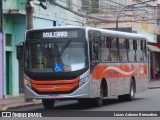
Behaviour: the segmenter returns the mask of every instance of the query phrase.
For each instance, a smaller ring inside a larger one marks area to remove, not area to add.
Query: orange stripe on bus
[[[94,80],[98,80],[104,78],[120,78],[132,76],[146,76],[147,72],[147,65],[143,64],[142,65],[138,64],[132,64],[130,65],[116,65],[112,66],[102,65],[97,65],[94,69],[92,73],[92,79]]]
[[[76,87],[78,86],[80,78],[78,76],[78,78],[70,80],[45,80],[41,81],[31,80],[31,84],[34,89],[40,92],[67,92],[72,90]]]
[[[41,81],[39,80],[35,80],[31,79],[31,83],[36,84],[68,84],[73,83],[79,81],[80,78],[78,76],[78,78],[70,80],[45,80]]]

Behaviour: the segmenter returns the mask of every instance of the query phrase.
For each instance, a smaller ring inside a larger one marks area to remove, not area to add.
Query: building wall
[[[2,60],[3,56],[3,37],[1,31],[0,33],[0,99],[3,98],[3,58]]]
[[[3,52],[4,56],[4,95],[10,95],[14,93],[18,93],[16,92],[17,87],[15,82],[16,82],[15,75],[16,74],[14,69],[13,68],[17,66],[13,66],[17,64],[12,64],[14,61],[14,53],[16,53],[12,50],[14,50],[14,20],[13,16],[10,16],[8,15],[3,17],[5,18],[3,19],[4,23],[4,44],[3,42],[4,50],[4,54]]]
[[[157,42],[156,35],[157,34],[158,34],[157,24],[156,17],[157,19],[156,9],[153,8],[155,7],[142,7],[142,5],[145,6],[155,6],[158,4],[155,2],[149,2],[144,4],[140,4],[138,3],[146,1],[144,0],[130,0],[122,1],[125,3],[123,3],[119,0],[115,0],[115,2],[119,2],[120,4],[129,5],[135,4],[139,4],[136,9],[133,12],[127,11],[126,10],[132,7],[127,7],[121,12],[119,17],[118,20],[118,28],[131,28],[138,33],[144,34],[148,38],[149,42]],[[91,13],[90,15],[94,17],[99,18],[106,20],[106,23],[105,21],[97,20],[88,20],[87,22],[89,26],[100,28],[116,28],[116,18],[118,14],[118,13],[123,6],[116,6],[118,7],[113,9],[118,11],[114,13],[112,10],[112,5],[114,5],[115,7],[116,4],[108,0],[104,1],[105,0],[100,0],[100,4],[99,5],[100,10],[99,13]],[[103,7],[102,1],[104,2],[108,2],[108,4]],[[107,22],[107,20],[113,21],[111,22]],[[105,8],[109,7],[108,8],[108,9]],[[117,5],[119,5],[118,3]]]
[[[14,1],[8,0],[3,0],[3,8],[4,10],[3,19],[4,39],[3,48],[4,46],[3,57],[0,56],[0,58],[3,58],[4,64],[1,64],[1,59],[0,61],[0,65],[3,65],[4,71],[4,82],[2,85],[3,79],[2,82],[0,77],[0,85],[4,86],[4,90],[4,96],[10,95],[14,95],[15,96],[19,95],[19,63],[16,57],[16,46],[20,44],[20,43],[24,41],[24,36],[26,29],[26,19],[25,12],[26,0],[12,0]],[[53,4],[45,3],[43,4],[47,5],[47,10],[45,10],[39,6],[39,2],[38,0],[34,0],[34,5],[33,24],[33,28],[40,28],[56,26],[67,25],[81,25],[85,22],[85,18],[78,16],[77,15],[73,13],[63,9]],[[76,2],[72,2],[74,5],[79,4],[76,6],[81,6],[81,2]],[[10,43],[6,42],[9,38],[5,36],[9,36],[11,40],[11,45],[7,45]],[[66,1],[65,3],[64,1],[62,5],[66,5]],[[1,92],[3,92],[1,89],[0,91],[0,98],[1,96]],[[0,41],[0,45],[1,47],[1,43]],[[75,7],[74,10],[76,10]]]

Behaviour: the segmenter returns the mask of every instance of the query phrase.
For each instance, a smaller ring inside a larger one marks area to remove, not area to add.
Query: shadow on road
[[[87,110],[95,108],[93,104],[83,104],[77,103],[79,102],[75,100],[75,101],[72,102],[67,104],[59,105],[55,105],[54,109],[52,110]],[[103,105],[103,107],[106,106],[114,105],[124,103],[137,101],[142,99],[144,98],[137,98],[133,101],[121,101],[117,99],[105,99]],[[42,110],[44,110],[43,108]]]

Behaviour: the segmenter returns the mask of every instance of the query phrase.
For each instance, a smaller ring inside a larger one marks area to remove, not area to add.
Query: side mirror
[[[25,45],[21,44],[23,45],[17,45],[16,48],[17,55],[17,59],[20,60],[23,55],[23,46]]]

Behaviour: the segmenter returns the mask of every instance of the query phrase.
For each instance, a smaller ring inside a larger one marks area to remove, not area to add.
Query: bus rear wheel
[[[48,109],[53,109],[55,101],[56,100],[48,99],[42,99],[42,103],[45,109],[50,110]]]
[[[134,80],[131,80],[130,85],[130,90],[129,94],[126,95],[126,99],[129,101],[130,101],[134,100],[135,96],[135,85],[133,81]]]
[[[129,94],[123,95],[118,96],[118,99],[123,101],[123,100],[127,101],[131,101],[134,100],[135,96],[135,85],[133,81],[134,80],[131,80],[130,85]]]

